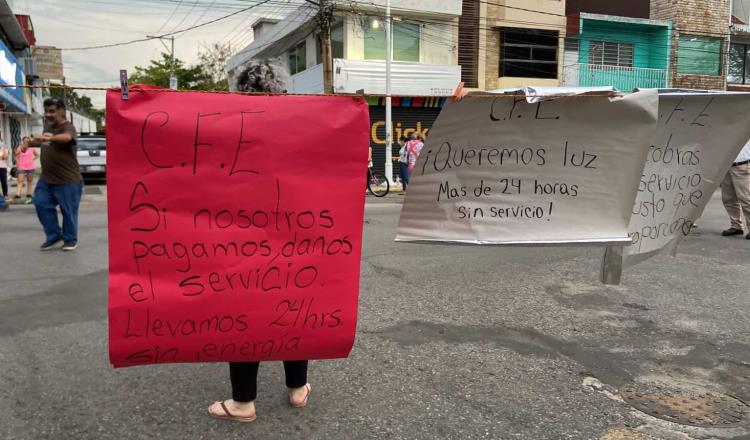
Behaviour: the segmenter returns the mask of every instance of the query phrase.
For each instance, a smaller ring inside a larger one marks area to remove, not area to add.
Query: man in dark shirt
[[[43,251],[54,249],[62,240],[62,251],[74,251],[77,246],[78,211],[83,187],[83,180],[79,170],[76,153],[77,145],[77,135],[74,126],[66,120],[66,107],[62,100],[53,97],[44,100],[44,134],[33,136],[31,143],[33,147],[41,148],[41,159],[42,173],[34,193],[34,202],[39,220],[43,227],[46,239],[39,249]],[[57,212],[58,205],[63,217],[62,231],[59,224]]]

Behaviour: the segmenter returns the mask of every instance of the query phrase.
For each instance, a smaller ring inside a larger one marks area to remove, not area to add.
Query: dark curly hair
[[[287,76],[285,70],[277,61],[273,60],[259,61],[253,60],[238,68],[233,80],[235,89],[242,92],[279,93],[285,93],[284,84]]]

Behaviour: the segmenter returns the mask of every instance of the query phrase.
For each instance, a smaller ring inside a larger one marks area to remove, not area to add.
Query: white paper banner
[[[750,135],[750,94],[728,93],[684,93],[674,94],[662,93],[659,97],[659,119],[656,137],[649,150],[638,188],[638,194],[632,212],[630,231],[633,244],[625,248],[626,264],[634,264],[651,256],[663,249],[675,254],[677,246],[691,230],[693,224],[701,215],[714,192]]]
[[[441,241],[482,244],[627,243],[630,217],[646,155],[656,132],[658,92],[651,90],[618,97],[588,96],[560,97],[529,104],[524,96],[492,95],[468,96],[459,102],[449,102],[438,117],[413,172],[402,211],[396,240],[402,241]]]

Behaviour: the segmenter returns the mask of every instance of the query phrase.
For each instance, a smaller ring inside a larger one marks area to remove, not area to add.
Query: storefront
[[[23,87],[17,87],[25,85],[25,74],[17,59],[4,43],[0,40],[0,84],[7,87],[0,87],[0,133],[5,144],[12,148],[19,144],[22,134],[22,126],[26,123],[29,112],[27,90]]]
[[[446,98],[440,97],[415,98],[401,97],[393,97],[392,102],[392,135],[393,143],[392,150],[393,170],[394,180],[398,175],[398,155],[400,147],[398,143],[401,136],[409,136],[417,130],[425,139],[429,136],[429,131],[444,105]],[[373,156],[373,169],[376,174],[384,175],[386,157],[385,124],[385,98],[379,97],[369,97],[368,101],[370,114],[370,144]]]

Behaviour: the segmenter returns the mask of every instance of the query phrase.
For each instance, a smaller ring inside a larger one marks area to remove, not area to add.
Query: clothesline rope
[[[186,93],[205,93],[254,96],[323,96],[346,97],[374,97],[379,98],[387,95],[380,94],[324,93],[277,93],[255,92],[228,91],[222,90],[178,90],[163,88],[144,88],[129,86],[128,92]],[[465,95],[461,99],[472,98],[517,98],[519,95],[528,98],[573,97],[589,98],[622,96],[622,93],[609,91],[607,92],[595,92],[583,94],[570,94],[546,95],[513,93],[495,94]],[[33,85],[10,85],[0,84],[0,88],[48,89],[84,90],[93,91],[121,91],[120,87],[94,87],[59,85],[49,85],[45,86]],[[409,98],[450,98],[453,96],[413,95],[408,95]],[[399,95],[390,95],[395,98],[399,98]]]

